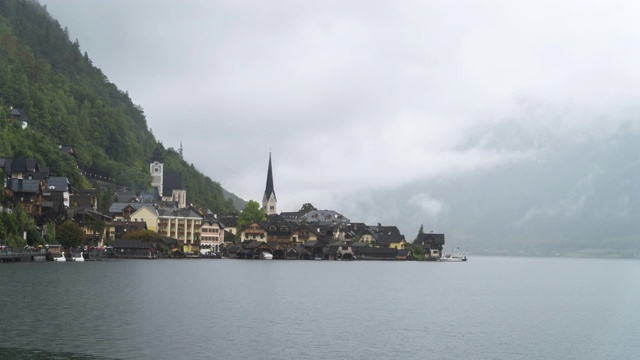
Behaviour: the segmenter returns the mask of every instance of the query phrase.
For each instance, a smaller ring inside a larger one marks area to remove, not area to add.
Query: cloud
[[[637,114],[640,52],[636,50],[640,4],[630,1],[564,1],[520,2],[486,1],[418,1],[384,2],[356,1],[303,2],[191,1],[183,2],[131,1],[41,0],[88,52],[95,65],[145,109],[150,128],[165,145],[177,147],[182,140],[186,159],[205,173],[244,199],[262,199],[269,151],[273,154],[275,184],[281,210],[297,210],[305,201],[336,210],[354,219],[371,218],[392,210],[409,217],[406,209],[371,203],[365,196],[407,192],[417,183],[477,174],[507,166],[518,166],[563,150],[556,140],[575,142],[610,138],[624,125]],[[437,200],[408,194],[409,204],[429,214],[437,214]],[[433,192],[419,192],[437,198]]]

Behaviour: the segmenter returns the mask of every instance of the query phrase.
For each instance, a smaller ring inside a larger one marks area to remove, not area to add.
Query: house
[[[385,247],[399,249],[404,249],[406,245],[405,237],[400,233],[399,229],[395,226],[383,226],[379,225],[369,227],[374,231],[376,239],[376,247]]]
[[[335,211],[331,210],[311,210],[305,214],[298,217],[299,222],[305,222],[311,224],[316,224],[325,225],[329,224],[350,223],[349,219]]]
[[[83,232],[85,238],[85,242],[96,243],[99,247],[103,246],[104,242],[107,238],[108,223],[112,221],[111,217],[89,209],[79,209],[71,211],[69,215],[73,222],[79,226]]]
[[[224,225],[226,231],[231,233],[235,236],[237,232],[237,216],[224,216],[226,217],[222,217],[218,220]]]
[[[42,215],[43,193],[44,181],[32,179],[12,178],[7,180],[4,190],[5,197],[4,202],[7,205],[11,204],[14,205],[18,203],[22,204],[23,208],[28,215],[34,218],[38,218]]]
[[[149,243],[144,242],[136,240],[118,240],[114,243],[113,248],[115,257],[120,258],[148,259],[155,259],[157,256],[157,250],[155,244]]]
[[[317,230],[317,228],[311,225],[303,224],[299,224],[291,233],[291,239],[292,243],[304,243],[308,241],[315,241],[321,238],[321,234]]]
[[[110,242],[121,239],[128,233],[147,229],[146,228],[146,223],[142,222],[134,222],[124,221],[118,220],[120,221],[113,221],[105,223],[106,230],[105,239]]]
[[[297,226],[295,223],[291,223],[287,221],[279,215],[269,215],[268,219],[267,236],[267,242],[276,242],[287,246],[291,245],[292,241],[292,236],[293,228]]]
[[[241,242],[250,241],[256,240],[266,242],[267,240],[267,236],[268,222],[254,222],[249,224],[242,229],[241,234]]]
[[[250,259],[261,259],[263,252],[267,252],[273,255],[274,249],[267,243],[263,241],[254,240],[242,246],[246,250],[245,258]]]
[[[186,254],[199,252],[200,239],[201,233],[202,219],[199,214],[191,209],[176,209],[158,208],[158,227],[157,231],[160,235],[174,238],[178,240],[182,247],[182,252]]]
[[[140,221],[146,223],[146,228],[151,231],[158,232],[158,228],[159,216],[157,209],[149,204],[138,208],[137,210],[130,214],[128,220],[135,222]]]
[[[413,243],[421,246],[424,250],[427,260],[437,260],[441,258],[443,249],[445,242],[445,238],[444,234],[425,233],[421,233]]]
[[[10,108],[10,112],[11,118],[16,120],[20,122],[21,124],[22,129],[26,129],[30,120],[27,115],[25,111],[21,109],[15,108],[12,105]]]
[[[211,215],[208,215],[203,218],[200,233],[200,253],[201,251],[216,253],[220,252],[222,246],[224,242],[224,232],[225,226]]]
[[[394,248],[374,247],[362,246],[352,248],[355,256],[363,260],[395,260],[398,252],[398,250]]]
[[[67,214],[67,210],[70,206],[70,196],[72,191],[72,187],[67,177],[50,177],[46,179],[46,184],[43,190],[43,214],[49,219],[65,219]]]
[[[349,243],[345,242],[337,242],[331,244],[323,249],[323,258],[326,260],[354,260],[354,255],[352,247]]]
[[[411,260],[413,255],[413,253],[411,249],[399,249],[396,256],[396,260]]]

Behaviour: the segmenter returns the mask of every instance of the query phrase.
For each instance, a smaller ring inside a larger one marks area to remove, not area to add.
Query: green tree
[[[318,210],[310,203],[306,203],[304,204],[303,204],[300,210],[300,212],[302,212],[306,213],[313,210]]]
[[[84,236],[82,230],[74,223],[70,221],[66,221],[57,227],[56,232],[56,241],[64,247],[67,248],[76,247],[82,245]]]
[[[415,243],[417,241],[420,234],[424,234],[424,228],[423,224],[421,224],[418,232],[418,235],[415,237],[413,242]]]
[[[267,218],[264,209],[260,207],[259,203],[251,199],[245,206],[239,215],[237,223],[237,233],[239,234],[244,228],[246,226],[254,222],[265,221]]]
[[[123,239],[135,240],[139,240],[143,242],[147,242],[149,243],[154,242],[158,242],[161,240],[161,236],[157,233],[153,231],[145,229],[131,232],[123,236]]]
[[[413,257],[415,260],[419,260],[422,261],[426,259],[425,252],[424,248],[421,246],[417,244],[415,244],[411,247],[413,252]]]

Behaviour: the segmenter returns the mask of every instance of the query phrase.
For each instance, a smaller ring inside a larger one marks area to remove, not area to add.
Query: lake
[[[77,263],[22,263],[0,264],[0,357],[20,359],[164,359],[187,358],[245,359],[425,359],[637,359],[640,353],[640,305],[640,261],[550,258],[471,257],[466,263],[360,261],[192,260],[119,260]]]

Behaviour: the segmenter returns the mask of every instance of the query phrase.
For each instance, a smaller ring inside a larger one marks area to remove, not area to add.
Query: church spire
[[[265,192],[263,198],[263,207],[267,215],[276,214],[277,210],[276,205],[277,201],[274,189],[273,180],[272,168],[271,155],[270,151],[269,157],[269,161],[267,177]]]

